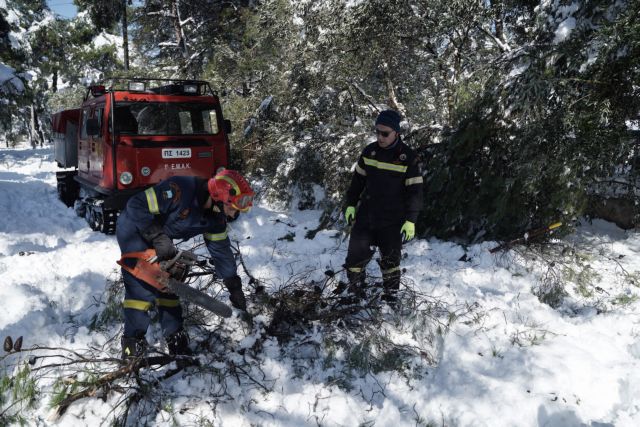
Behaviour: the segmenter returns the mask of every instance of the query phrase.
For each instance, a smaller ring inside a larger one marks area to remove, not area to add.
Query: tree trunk
[[[44,137],[44,133],[42,129],[42,124],[40,120],[39,119],[38,111],[35,107],[31,107],[33,108],[34,124],[34,130],[38,140],[41,147],[43,147],[45,139]]]
[[[401,113],[401,115],[405,116],[404,106],[398,102],[397,97],[395,91],[393,82],[390,77],[389,68],[388,64],[384,63],[383,67],[384,71],[384,77],[388,95],[389,105],[392,109],[397,111]]]
[[[504,7],[503,0],[495,0],[492,2],[493,12],[494,12],[495,34],[496,38],[502,42],[504,41],[504,35],[503,12]]]
[[[32,149],[35,149],[37,145],[35,133],[35,109],[33,103],[30,107],[30,124],[28,127],[30,145],[31,145]]]
[[[182,63],[182,68],[185,73],[188,77],[196,77],[191,75],[190,76],[188,60],[189,58],[189,53],[183,28],[181,20],[179,4],[179,0],[173,0],[172,5],[172,12],[174,16],[174,30],[178,47],[183,58]]]
[[[52,82],[52,92],[55,93],[57,92],[57,87],[58,73],[58,69],[56,68],[55,67],[53,71]]]
[[[127,0],[122,0],[122,6],[123,10],[122,15],[122,28],[123,46],[124,66],[124,70],[127,71],[129,70],[129,57],[128,34],[127,11]]]
[[[391,108],[397,111],[399,111],[400,110],[395,92],[395,90],[393,86],[393,83],[389,77],[387,76],[385,80],[386,80],[386,84],[389,98],[389,104]]]

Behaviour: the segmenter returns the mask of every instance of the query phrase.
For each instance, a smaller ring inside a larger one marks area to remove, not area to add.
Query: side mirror
[[[227,119],[225,119],[224,122],[224,128],[225,132],[227,135],[232,133],[232,128],[231,121]]]
[[[99,122],[97,118],[88,118],[86,122],[86,134],[90,136],[96,136],[100,134],[100,129]]]

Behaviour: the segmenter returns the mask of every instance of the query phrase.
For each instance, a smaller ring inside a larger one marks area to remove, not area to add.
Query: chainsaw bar
[[[206,294],[190,286],[171,278],[167,282],[167,286],[172,293],[194,304],[225,318],[231,317],[232,311],[230,307]]]

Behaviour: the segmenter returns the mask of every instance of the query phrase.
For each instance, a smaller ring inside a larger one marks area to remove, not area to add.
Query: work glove
[[[349,206],[346,208],[345,215],[345,219],[347,223],[347,225],[351,225],[355,218],[355,213],[356,211],[354,206]]]
[[[415,224],[409,221],[405,221],[401,228],[402,239],[403,243],[407,243],[415,237]]]
[[[167,236],[160,225],[155,223],[142,232],[142,236],[148,243],[152,245],[155,250],[158,261],[162,261],[172,259],[177,254],[177,250],[173,243],[172,239]]]

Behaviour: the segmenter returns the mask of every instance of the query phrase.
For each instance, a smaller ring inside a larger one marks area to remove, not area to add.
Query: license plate
[[[165,159],[190,158],[192,156],[190,148],[186,148],[176,149],[172,148],[170,149],[162,149],[162,158]]]

